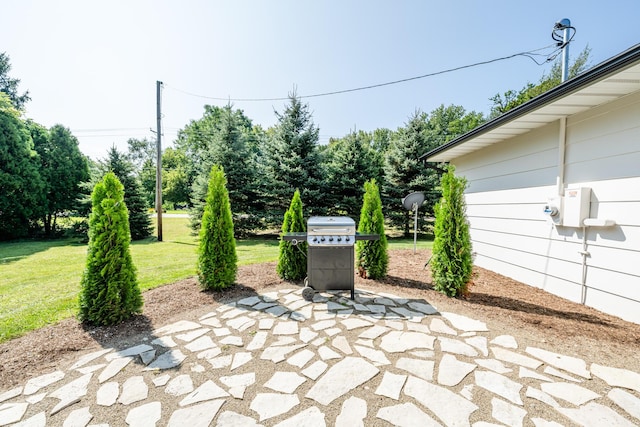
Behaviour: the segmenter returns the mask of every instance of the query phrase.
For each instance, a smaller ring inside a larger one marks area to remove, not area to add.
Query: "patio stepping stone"
[[[539,380],[544,381],[552,382],[555,381],[551,378],[547,376],[538,373],[534,371],[521,366],[519,369],[519,378],[530,378]]]
[[[93,374],[89,373],[82,376],[70,382],[51,393],[49,396],[60,399],[60,402],[52,409],[51,414],[52,415],[64,409],[73,404],[78,402],[87,394],[88,386]]]
[[[22,386],[18,386],[5,392],[1,394],[0,395],[0,403],[5,402],[3,401],[9,400],[22,394],[23,387]]]
[[[88,363],[112,351],[114,349],[108,348],[87,354],[78,359],[68,370],[74,370],[86,365]]]
[[[501,347],[490,347],[491,351],[496,359],[500,360],[504,362],[510,363],[526,367],[534,370],[541,366],[543,363],[540,361],[524,355],[505,349]]]
[[[507,348],[513,349],[517,349],[518,345],[516,340],[513,336],[507,335],[502,335],[497,337],[490,341],[490,343],[496,345]]]
[[[44,410],[18,423],[12,425],[12,427],[46,427],[46,416]],[[4,421],[0,421],[0,423],[2,422]]]
[[[513,371],[513,369],[507,367],[501,362],[495,359],[475,359],[476,363],[484,368],[495,372],[500,374],[504,374],[509,373]]]
[[[464,355],[470,357],[475,357],[479,355],[476,349],[470,345],[457,339],[450,338],[444,337],[438,337],[438,342],[439,342],[441,351],[460,355]]]
[[[68,415],[63,424],[63,427],[83,427],[87,425],[93,418],[93,416],[90,412],[90,407],[84,407],[73,411]]]
[[[343,353],[347,355],[349,355],[353,353],[353,351],[350,346],[348,340],[343,336],[341,335],[336,337],[332,340],[331,345],[342,352]]]
[[[184,374],[177,376],[170,381],[164,389],[165,393],[175,396],[179,396],[191,393],[194,389],[193,381],[189,375]]]
[[[328,366],[325,362],[321,361],[316,361],[311,365],[307,368],[301,371],[302,374],[315,381],[323,372],[324,373]]]
[[[118,382],[108,382],[101,385],[97,391],[96,398],[96,402],[98,405],[105,406],[109,407],[116,403],[119,396],[120,390]]]
[[[431,331],[441,334],[453,335],[457,335],[457,332],[446,324],[444,321],[438,318],[435,318],[431,320],[430,327]]]
[[[545,366],[543,372],[550,375],[569,381],[577,383],[579,383],[583,381],[581,380],[573,377],[551,366]]]
[[[609,367],[593,363],[591,366],[591,372],[596,376],[607,382],[610,386],[626,388],[640,393],[640,373],[638,373],[624,369]]]
[[[154,401],[137,407],[130,410],[127,415],[125,420],[130,427],[154,427],[161,418],[161,402]]]
[[[381,382],[377,389],[376,388],[375,394],[388,397],[398,401],[400,393],[407,379],[407,375],[400,375],[392,373],[387,371],[384,374]]]
[[[430,382],[410,375],[404,388],[404,394],[413,398],[436,415],[442,421],[444,425],[451,426],[470,426],[469,419],[472,413],[479,409],[476,405],[459,395],[446,388],[433,384]]]
[[[274,425],[274,427],[326,427],[325,416],[317,407],[314,406],[307,409],[292,417],[285,420]]]
[[[300,403],[300,401],[297,395],[274,393],[258,393],[250,404],[250,409],[259,414],[259,422],[285,413],[289,411]]]
[[[575,384],[563,382],[554,382],[552,383],[542,383],[541,386],[542,391],[554,397],[559,398],[578,406],[600,397],[600,395],[588,389],[582,387]]]
[[[289,394],[291,394],[301,385],[307,380],[305,378],[294,372],[289,372],[277,371],[263,386],[278,392]]]
[[[416,349],[434,349],[434,345],[435,337],[424,333],[418,332],[391,331],[382,337],[380,344],[380,347],[384,350],[390,353],[400,353]]]
[[[494,397],[491,401],[492,407],[492,417],[508,426],[518,427],[524,425],[524,419],[527,414],[526,410],[522,408]]]
[[[141,376],[134,376],[127,379],[124,383],[122,387],[122,392],[119,397],[118,402],[124,405],[127,405],[146,399],[148,395],[148,387],[144,381],[144,378]]]
[[[585,405],[578,408],[557,408],[559,412],[579,425],[597,426],[633,427],[635,424],[629,421],[610,408],[594,402],[590,402]]]
[[[362,356],[368,359],[373,362],[378,366],[388,365],[392,363],[388,359],[383,351],[372,348],[354,345],[355,350]]]
[[[22,394],[26,396],[31,395],[37,393],[41,389],[57,382],[64,378],[65,373],[59,370],[33,378],[27,381],[22,392]]]
[[[428,381],[432,381],[435,362],[430,360],[424,360],[409,358],[401,357],[396,363],[396,368],[406,371],[418,377]]]
[[[630,393],[621,389],[615,388],[608,392],[607,396],[614,402],[623,409],[630,415],[640,421],[640,399],[634,396]]]
[[[243,415],[237,413],[232,411],[224,411],[219,415],[217,422],[216,427],[265,427],[261,424],[258,424],[253,418]]]
[[[334,427],[364,427],[363,419],[367,416],[367,404],[365,400],[354,396],[351,396],[343,402],[340,413],[336,419]]]
[[[182,427],[186,426],[193,427],[208,427],[225,401],[224,398],[210,402],[206,402],[186,408],[178,409],[173,412],[168,422],[167,427]]]
[[[439,384],[452,387],[457,385],[477,367],[475,364],[464,362],[457,360],[455,356],[447,354],[442,356],[438,369],[437,381]]]
[[[586,368],[586,364],[584,360],[577,358],[559,354],[538,348],[534,347],[527,347],[525,351],[534,357],[548,364],[587,379],[591,379],[591,374]]]
[[[485,332],[489,331],[485,323],[465,316],[453,313],[447,312],[441,312],[440,314],[450,322],[453,327],[459,330],[466,332]]]
[[[187,406],[196,403],[204,401],[216,399],[229,396],[229,394],[211,380],[208,380],[202,384],[179,402],[179,406]]]
[[[408,403],[380,408],[377,413],[376,417],[384,420],[396,426],[403,427],[439,427],[442,425],[436,421],[412,403]]]
[[[560,404],[552,397],[548,394],[542,391],[529,386],[525,392],[526,397],[532,398],[544,403],[554,408],[559,408]]]
[[[20,421],[23,416],[26,412],[29,404],[25,402],[20,403],[6,403],[0,405],[0,425],[2,426],[14,423]]]
[[[246,347],[247,350],[252,351],[262,349],[264,346],[268,337],[268,333],[265,331],[258,331],[254,336],[252,340]]]
[[[311,388],[305,396],[314,400],[323,405],[328,405],[334,400],[374,377],[379,373],[379,369],[370,363],[361,358],[348,356],[343,359],[331,367]]]
[[[174,368],[182,364],[182,363],[186,357],[179,349],[174,350],[170,350],[160,355],[157,359],[144,369],[145,371],[157,369],[161,370],[170,369]]]
[[[160,328],[154,331],[154,336],[170,335],[190,330],[197,329],[201,328],[201,324],[185,320],[182,320],[166,326]]]
[[[477,370],[475,373],[475,384],[518,405],[523,405],[523,402],[520,396],[520,390],[522,389],[523,385],[512,380],[502,375],[489,371],[483,371]]]

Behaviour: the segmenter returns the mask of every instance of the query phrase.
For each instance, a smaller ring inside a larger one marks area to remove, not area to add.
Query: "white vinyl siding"
[[[548,198],[557,194],[559,123],[555,123],[453,160],[458,175],[465,176],[469,183],[466,194],[467,208],[476,265],[486,268],[576,302],[580,302],[582,291],[582,270],[583,228],[555,227],[543,213]],[[590,217],[617,221],[615,227],[590,227],[586,229],[587,257],[586,304],[600,310],[640,324],[640,94],[636,93],[616,101],[568,118],[565,158],[565,187],[585,186],[591,188]]]

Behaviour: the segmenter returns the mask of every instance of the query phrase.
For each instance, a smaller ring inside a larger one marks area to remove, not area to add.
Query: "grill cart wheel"
[[[305,286],[302,291],[302,297],[307,301],[313,301],[314,295],[315,295],[315,291],[311,286],[310,288],[308,278],[305,278],[304,283]]]

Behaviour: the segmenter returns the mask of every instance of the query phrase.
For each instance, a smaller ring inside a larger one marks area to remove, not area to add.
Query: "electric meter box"
[[[584,219],[589,218],[590,210],[591,192],[591,188],[587,187],[578,187],[576,188],[567,188],[565,191],[563,207],[563,216],[562,225],[568,227],[584,227]]]

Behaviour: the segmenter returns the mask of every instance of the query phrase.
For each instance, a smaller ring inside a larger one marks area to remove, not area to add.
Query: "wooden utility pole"
[[[161,92],[162,84],[161,80],[156,82],[157,92],[157,148],[156,171],[156,200],[157,222],[157,238],[161,243],[162,239],[162,159],[161,136],[162,135],[161,128]]]

